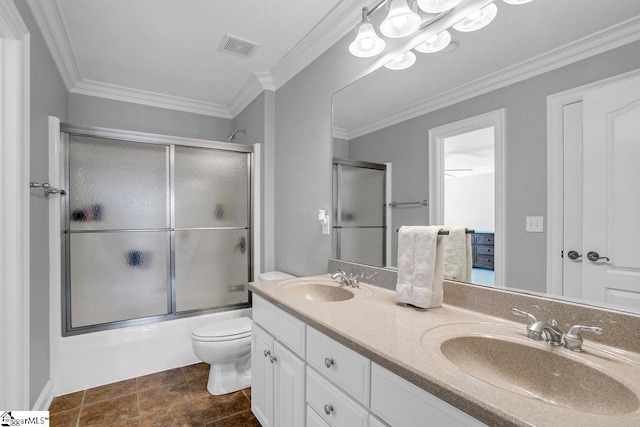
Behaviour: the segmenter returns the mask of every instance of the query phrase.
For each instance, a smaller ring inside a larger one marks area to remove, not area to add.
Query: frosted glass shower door
[[[378,266],[385,266],[385,179],[386,169],[385,165],[362,162],[335,159],[333,169],[334,229],[333,243],[335,257],[342,260]]]
[[[246,303],[248,299],[247,285],[249,278],[249,153],[186,147],[176,147],[174,156],[175,226],[175,273],[176,311],[181,312]]]
[[[66,233],[68,251],[66,304],[67,328],[76,328],[167,314],[170,310],[169,290],[170,274],[168,259],[170,244],[168,191],[169,181],[167,166],[169,157],[169,146],[134,143],[71,135],[68,147],[68,184],[69,192]]]

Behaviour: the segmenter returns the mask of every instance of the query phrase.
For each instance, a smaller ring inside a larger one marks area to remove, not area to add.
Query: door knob
[[[568,258],[572,260],[575,260],[582,257],[582,255],[578,253],[578,252],[574,250],[570,250],[567,254]]]
[[[595,262],[601,259],[606,259],[604,260],[609,261],[611,260],[607,257],[603,256],[601,257],[597,251],[591,251],[587,253],[587,257],[589,261]]]

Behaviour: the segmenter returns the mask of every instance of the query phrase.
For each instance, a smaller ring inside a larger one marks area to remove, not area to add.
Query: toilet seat
[[[193,339],[198,341],[213,342],[236,340],[252,336],[251,335],[251,319],[247,317],[241,317],[208,323],[193,330],[192,335]]]

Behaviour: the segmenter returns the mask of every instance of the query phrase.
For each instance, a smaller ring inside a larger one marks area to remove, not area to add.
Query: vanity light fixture
[[[354,56],[363,58],[375,56],[384,50],[386,43],[382,38],[378,36],[373,25],[369,22],[368,9],[363,7],[362,16],[362,20],[358,27],[356,39],[349,45],[349,50]]]
[[[503,0],[505,3],[515,5],[524,4],[532,1],[534,0]]]
[[[425,12],[435,14],[447,11],[458,5],[462,0],[417,0],[418,7]],[[531,0],[524,0],[529,1]]]
[[[416,55],[412,51],[408,51],[398,56],[383,66],[387,68],[394,71],[406,69],[410,67],[416,62]]]
[[[383,35],[392,38],[398,38],[407,36],[418,30],[422,21],[420,16],[411,10],[407,3],[407,0],[391,0],[388,15],[380,25],[380,30]]]
[[[497,6],[493,3],[491,3],[473,13],[453,26],[454,29],[461,32],[469,32],[478,30],[486,26],[494,19],[497,14]]]
[[[421,53],[433,53],[438,52],[446,48],[451,42],[452,38],[450,33],[446,30],[445,30],[429,38],[425,41],[418,45],[414,47],[414,50]]]

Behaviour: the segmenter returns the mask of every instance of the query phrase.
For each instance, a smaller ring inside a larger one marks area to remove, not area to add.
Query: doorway
[[[429,129],[429,223],[434,225],[443,224],[465,226],[475,232],[473,236],[475,274],[472,273],[472,282],[486,285],[503,286],[504,268],[504,199],[504,109],[494,111]]]

